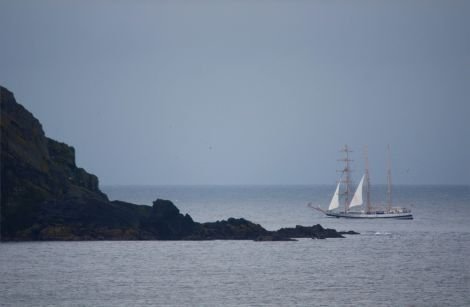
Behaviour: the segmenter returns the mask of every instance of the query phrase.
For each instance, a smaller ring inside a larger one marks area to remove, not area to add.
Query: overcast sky
[[[41,121],[47,135],[76,147],[78,165],[99,176],[101,184],[335,184],[340,147],[347,142],[353,149],[355,179],[359,180],[363,167],[362,146],[369,145],[372,183],[384,183],[386,174],[386,145],[391,144],[394,182],[400,184],[470,184],[470,1],[15,1],[0,0],[0,83],[14,92],[17,99]]]

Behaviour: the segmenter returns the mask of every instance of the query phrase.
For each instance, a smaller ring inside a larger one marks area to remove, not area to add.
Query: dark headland
[[[308,227],[283,228],[276,231],[268,231],[261,226],[242,218],[206,223],[195,222],[188,214],[183,215],[171,201],[158,199],[153,202],[153,206],[139,205],[121,201],[110,201],[104,193],[100,191],[97,177],[76,166],[74,148],[68,145],[46,137],[40,122],[27,110],[15,100],[14,95],[8,90],[0,85],[1,135],[1,153],[0,157],[1,173],[1,241],[61,240],[210,240],[214,239],[233,240],[281,241],[296,238],[342,238],[344,233],[331,229],[326,229],[319,225]]]

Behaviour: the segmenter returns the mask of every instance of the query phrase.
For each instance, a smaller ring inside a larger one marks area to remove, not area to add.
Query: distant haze
[[[0,0],[0,83],[15,93],[17,99],[41,121],[47,135],[76,147],[78,165],[99,176],[102,184],[334,184],[338,176],[340,147],[347,142],[352,148],[356,181],[360,177],[363,167],[362,147],[367,144],[369,149],[372,183],[385,183],[386,173],[386,145],[391,144],[394,182],[405,184],[470,184],[470,1],[10,1]]]

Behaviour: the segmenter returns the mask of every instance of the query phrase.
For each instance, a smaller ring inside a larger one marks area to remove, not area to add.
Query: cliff
[[[52,199],[88,198],[106,201],[108,197],[98,189],[98,178],[75,165],[75,152],[74,148],[46,137],[39,121],[28,111],[24,107],[17,103],[12,93],[1,86],[0,95],[1,120],[0,124],[1,132],[1,149],[2,195],[7,199],[9,204],[17,205],[27,203],[35,203]]]
[[[275,240],[287,240],[293,237],[307,237],[318,238],[343,236],[334,230],[325,230],[319,225],[308,227],[299,226],[274,232],[267,231],[262,226],[243,219],[231,219],[210,223],[197,223],[188,215],[183,215],[171,201],[157,199],[152,206],[137,205],[120,201],[109,201],[106,195],[100,191],[97,177],[78,167],[75,162],[75,151],[73,147],[46,137],[39,121],[27,110],[16,102],[13,94],[5,88],[0,86],[0,109],[1,113],[0,136],[1,234],[2,240],[186,240],[227,239],[270,241]]]

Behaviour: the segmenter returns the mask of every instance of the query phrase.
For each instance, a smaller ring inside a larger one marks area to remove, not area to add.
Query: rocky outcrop
[[[158,199],[151,206],[137,205],[120,201],[109,201],[106,195],[100,191],[97,177],[78,167],[75,162],[75,151],[73,147],[46,137],[40,123],[33,115],[17,102],[11,92],[0,86],[1,134],[0,166],[1,176],[1,240],[205,240],[218,239],[272,241],[281,241],[307,237],[314,238],[343,237],[333,229],[324,229],[319,225],[308,227],[284,228],[274,232],[268,231],[261,226],[241,218],[202,224],[195,222],[188,214],[183,215],[171,201]]]
[[[203,233],[202,234],[202,238],[217,239],[222,239],[245,240],[252,240],[258,238],[256,237],[267,235],[269,232],[260,225],[251,222],[242,218],[237,219],[233,218],[229,218],[228,220],[206,223],[202,224]]]
[[[13,236],[8,234],[4,239],[9,240],[179,240],[190,236],[200,225],[194,222],[190,216],[180,214],[178,209],[168,200],[156,200],[153,206],[137,205],[120,201],[107,202],[94,199],[84,200],[74,199],[49,201],[39,204],[33,223],[15,232]]]
[[[299,238],[312,238],[316,239],[335,238],[345,238],[342,234],[334,229],[324,228],[319,224],[309,227],[297,225],[295,228],[282,228],[277,231],[279,235],[284,237]]]

